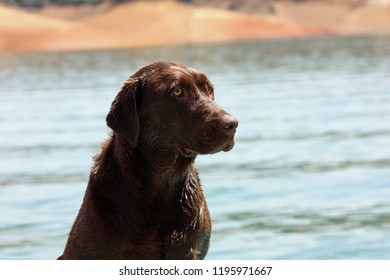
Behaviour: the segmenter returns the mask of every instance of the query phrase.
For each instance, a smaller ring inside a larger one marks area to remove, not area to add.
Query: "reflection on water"
[[[217,101],[240,120],[236,144],[232,152],[198,157],[197,161],[213,221],[213,237],[208,259],[390,259],[390,253],[390,136],[390,37],[364,37],[327,38],[261,41],[228,44],[127,50],[35,54],[0,54],[0,259],[54,259],[62,252],[67,235],[80,205],[92,163],[91,156],[99,152],[99,146],[109,131],[105,124],[105,116],[113,98],[126,78],[142,66],[157,60],[169,60],[191,65],[205,72],[215,84]]]

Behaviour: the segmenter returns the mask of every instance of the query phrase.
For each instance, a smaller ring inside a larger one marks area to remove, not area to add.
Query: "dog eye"
[[[174,89],[172,93],[176,96],[182,96],[183,92],[183,90],[179,87],[178,87]]]

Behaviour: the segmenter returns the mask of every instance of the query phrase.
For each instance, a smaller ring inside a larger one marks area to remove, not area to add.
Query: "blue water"
[[[139,68],[156,60],[168,60],[190,65],[206,73],[216,87],[216,101],[240,120],[235,148],[230,152],[198,157],[197,162],[213,222],[213,234],[208,259],[390,259],[390,37],[386,36],[292,39],[175,47],[83,52],[0,54],[0,259],[54,259],[62,253],[67,236],[81,203],[92,163],[91,157],[99,152],[99,146],[109,133],[104,121],[110,105],[124,80]]]

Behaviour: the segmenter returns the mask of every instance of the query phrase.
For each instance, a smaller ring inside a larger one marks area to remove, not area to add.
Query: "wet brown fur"
[[[214,102],[213,86],[204,74],[185,66],[164,62],[157,62],[141,69],[127,80],[113,102],[107,117],[107,125],[113,129],[113,134],[101,145],[101,153],[95,159],[82,205],[70,233],[64,252],[58,259],[203,259],[207,254],[211,232],[211,222],[197,170],[193,163],[197,154],[206,154],[230,150],[234,143],[234,133],[238,123],[234,118]],[[180,88],[183,94],[179,97],[171,93]]]

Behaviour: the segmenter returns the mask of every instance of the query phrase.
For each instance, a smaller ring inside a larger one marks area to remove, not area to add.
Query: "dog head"
[[[133,149],[139,144],[151,149],[165,148],[168,153],[174,150],[185,156],[194,156],[198,154],[210,154],[222,151],[230,151],[234,145],[236,128],[239,122],[214,101],[214,86],[204,74],[192,68],[168,62],[157,62],[142,68],[127,80],[113,102],[106,119],[109,127],[117,134],[126,139]]]

